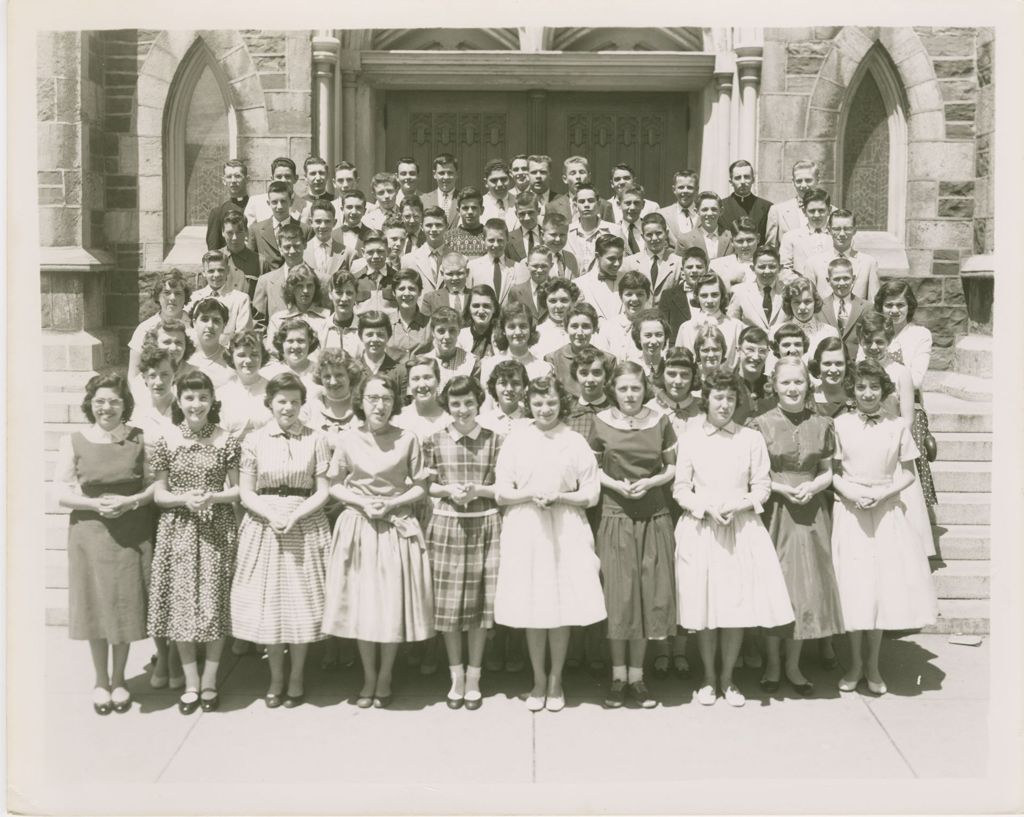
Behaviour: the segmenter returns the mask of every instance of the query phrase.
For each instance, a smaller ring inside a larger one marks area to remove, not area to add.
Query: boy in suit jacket
[[[388,265],[387,239],[379,233],[368,233],[364,240],[362,264],[353,273],[357,283],[357,314],[372,310],[381,311],[390,316],[397,310],[397,302],[394,297],[393,283],[397,270]],[[396,228],[402,230],[401,224]]]
[[[310,212],[310,222],[313,234],[304,251],[303,256],[304,263],[316,273],[321,285],[321,306],[330,308],[330,283],[334,274],[339,271],[349,269],[355,254],[344,247],[342,243],[333,238],[333,234],[336,222],[336,218],[333,206],[329,201],[318,201],[312,205]]]
[[[622,196],[627,188],[634,187],[641,192],[641,204],[636,217],[630,220],[638,222],[641,217],[659,210],[659,206],[656,202],[643,198],[643,186],[636,180],[634,171],[629,165],[620,163],[612,169],[611,178],[611,186],[612,196],[610,200],[613,216],[612,221],[623,226],[623,209],[621,203]]]
[[[857,323],[862,315],[872,310],[872,304],[853,293],[854,277],[853,265],[848,258],[835,258],[829,264],[827,274],[830,287],[830,294],[822,299],[821,317],[825,322],[836,328],[847,349],[849,360],[854,361],[858,350]]]
[[[443,153],[434,158],[432,167],[433,177],[437,185],[435,189],[421,197],[425,209],[432,207],[440,207],[445,212],[449,226],[453,226],[458,222],[459,208],[455,192],[458,174],[458,161],[451,153]]]
[[[413,269],[419,273],[423,284],[423,297],[421,297],[421,306],[426,295],[443,286],[443,277],[441,271],[441,263],[445,253],[444,247],[448,223],[444,211],[437,207],[430,207],[423,212],[422,231],[426,241],[414,250],[402,256],[401,263],[402,268]]]
[[[685,169],[680,171],[676,171],[673,177],[673,192],[676,197],[676,203],[662,208],[659,212],[664,216],[673,248],[678,249],[681,237],[697,228],[700,220],[695,205],[695,197],[699,188],[699,175],[695,170]]]
[[[677,253],[683,255],[690,247],[698,247],[704,250],[710,260],[732,253],[732,234],[720,224],[721,206],[721,199],[715,192],[703,191],[697,197],[697,206],[700,222],[694,230],[681,236],[677,244]]]
[[[267,201],[271,211],[271,218],[256,222],[249,234],[248,247],[259,254],[264,269],[274,269],[281,266],[284,261],[283,252],[279,244],[281,231],[287,227],[294,225],[298,230],[304,244],[311,233],[310,229],[301,225],[291,212],[292,191],[286,182],[274,181],[268,187]]]
[[[364,229],[362,223],[366,208],[366,197],[360,190],[351,190],[343,194],[341,208],[338,212],[340,219],[340,224],[334,229],[333,238],[356,256],[362,255],[362,234]]]
[[[580,269],[578,261],[573,253],[566,248],[569,227],[567,219],[560,213],[552,213],[544,216],[541,234],[542,245],[551,251],[552,259],[551,276],[572,280],[580,276]],[[525,260],[519,263],[520,271],[529,274]]]
[[[780,247],[780,258],[783,268],[783,275],[797,273],[810,279],[810,259],[832,250],[833,240],[827,226],[828,219],[831,209],[830,195],[824,189],[814,188],[804,194],[803,207],[808,226],[795,228],[785,232]]]
[[[469,294],[466,285],[468,274],[468,259],[460,253],[450,252],[444,255],[441,262],[441,273],[444,285],[423,296],[422,311],[429,316],[440,307],[449,307],[455,309],[461,316],[468,301]]]
[[[595,241],[602,235],[621,235],[619,227],[610,221],[602,219],[599,215],[599,198],[595,189],[591,184],[585,182],[577,185],[574,196],[576,205],[577,219],[569,225],[568,247],[578,261],[582,271],[589,270],[595,256]]]
[[[358,189],[359,185],[357,167],[352,163],[344,160],[335,165],[333,187],[335,198],[331,201],[340,217],[343,207],[343,199],[347,192]]]
[[[832,251],[815,256],[808,263],[806,276],[816,283],[819,295],[824,299],[832,292],[828,280],[828,266],[834,258],[845,258],[850,261],[854,276],[852,292],[859,297],[872,302],[880,286],[877,260],[872,256],[853,248],[852,244],[857,231],[854,214],[850,210],[840,209],[831,212],[828,222],[833,244]]]
[[[493,218],[484,224],[484,243],[487,251],[485,255],[471,260],[468,264],[470,289],[482,285],[491,286],[498,298],[499,306],[506,306],[511,288],[516,284],[522,283],[526,280],[519,277],[516,266],[505,254],[508,232],[505,222],[499,218]]]
[[[399,158],[396,164],[396,175],[399,185],[399,189],[396,200],[399,207],[409,198],[419,198],[418,184],[419,166],[414,157],[405,156]]]
[[[218,250],[212,250],[205,253],[202,260],[207,285],[192,293],[190,303],[186,309],[190,312],[195,305],[207,298],[215,298],[227,308],[228,314],[221,337],[221,345],[228,346],[233,335],[252,328],[253,322],[250,299],[246,292],[234,288],[228,280],[228,267],[226,254]]]
[[[779,280],[780,263],[777,250],[770,245],[763,245],[754,252],[754,270],[757,279],[755,283],[743,283],[734,288],[727,312],[728,316],[739,319],[748,325],[758,327],[770,335],[775,326],[785,321],[786,317],[782,307],[783,299],[782,294],[783,286]]]
[[[668,231],[664,217],[656,212],[643,216],[641,225],[644,247],[642,251],[625,257],[620,272],[637,271],[650,281],[652,291],[651,302],[653,306],[657,306],[664,291],[673,287],[679,279],[682,259],[671,251],[668,242]],[[634,193],[625,193],[623,200],[625,204],[635,197]]]
[[[375,199],[375,204],[367,206],[362,222],[363,226],[375,231],[381,231],[389,217],[393,214],[397,216],[396,205],[396,199],[399,188],[398,177],[392,173],[381,172],[374,175],[371,180],[371,190]]]
[[[506,248],[506,253],[510,259],[516,262],[524,260],[531,251],[542,243],[541,227],[539,223],[539,207],[537,197],[529,190],[516,197],[514,211],[517,227],[513,227],[511,223],[514,219],[505,219],[510,228],[508,244]]]
[[[589,168],[589,160],[582,156],[571,156],[564,160],[562,180],[566,185],[567,191],[549,201],[545,212],[558,212],[564,215],[571,223],[577,220],[579,215],[577,207],[576,192],[580,185],[592,185]],[[614,224],[614,216],[610,203],[606,200],[596,196],[595,190],[596,205],[595,210],[601,220]]]
[[[265,327],[270,315],[287,308],[284,296],[284,285],[289,271],[294,267],[302,265],[306,242],[305,232],[298,222],[293,221],[280,228],[279,240],[282,257],[282,264],[271,271],[263,273],[257,281],[251,306],[256,310],[258,323]]]
[[[729,180],[734,192],[722,202],[721,221],[727,229],[732,230],[733,223],[740,218],[746,216],[751,218],[757,224],[759,243],[764,243],[767,230],[767,218],[772,202],[758,197],[751,192],[754,181],[754,171],[749,161],[741,159],[731,163],[729,170]]]
[[[537,245],[524,262],[529,276],[527,280],[522,280],[511,287],[509,294],[509,303],[519,303],[525,306],[539,323],[546,313],[543,286],[551,279],[552,257],[551,251],[542,245]]]
[[[259,255],[245,245],[248,234],[247,222],[243,214],[236,210],[227,212],[223,217],[222,232],[224,246],[221,250],[226,256],[228,267],[228,282],[232,288],[246,293],[251,300],[254,294],[256,283],[262,270]]]
[[[792,180],[796,193],[795,197],[772,205],[769,209],[767,221],[765,241],[780,247],[783,238],[788,231],[807,226],[807,221],[803,209],[803,197],[806,192],[818,185],[818,166],[816,162],[807,160],[798,160],[792,167]]]
[[[303,196],[297,196],[293,204],[293,209],[298,207],[300,211],[298,218],[305,225],[310,225],[312,206],[321,201],[330,202],[332,197],[328,189],[328,166],[326,160],[316,156],[308,156],[304,162],[305,192]]]
[[[402,200],[397,209],[406,234],[402,250],[402,255],[410,253],[425,243],[425,236],[422,229],[424,210],[422,201],[418,195],[408,195]]]

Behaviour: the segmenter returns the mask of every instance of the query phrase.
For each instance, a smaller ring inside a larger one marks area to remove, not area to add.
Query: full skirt
[[[371,519],[349,507],[338,517],[327,561],[325,597],[322,629],[325,634],[371,642],[394,643],[425,640],[435,634],[431,568],[422,532],[414,517],[407,517],[401,525],[407,534],[402,533],[389,521]]]
[[[490,628],[494,622],[494,599],[497,581],[499,558],[500,515],[496,512],[490,515],[474,517],[458,517],[436,512],[431,515],[426,535],[433,579],[434,619],[435,628],[441,632],[458,632],[480,628]]]
[[[607,616],[600,578],[600,562],[594,550],[594,538],[585,514],[581,509],[559,505],[544,510],[524,502],[509,508],[504,519],[500,541],[500,560],[495,598],[495,622],[511,627],[543,629],[594,624]]]
[[[324,554],[330,545],[331,537],[325,513],[320,510],[302,519],[288,534],[280,535],[264,520],[249,513],[245,515],[240,526],[236,567],[232,584],[231,601],[232,636],[259,644],[300,644],[320,640],[324,603]],[[304,501],[303,497],[263,496],[265,502],[274,504],[276,513],[287,514]]]
[[[679,603],[679,625],[690,630],[756,627],[777,627],[793,622],[794,616],[780,565],[770,538],[759,517],[752,510],[736,513],[728,526],[684,514],[676,526],[676,574]]]
[[[937,604],[928,562],[908,520],[906,509],[900,497],[892,497],[873,508],[862,510],[840,496],[833,509],[832,555],[846,630],[851,631],[916,629],[935,622]]]
[[[675,633],[677,620],[674,566],[675,541],[669,512],[665,510],[648,519],[632,519],[626,514],[605,508],[596,537],[596,551],[600,560],[603,591],[608,618],[608,639],[663,639]]]

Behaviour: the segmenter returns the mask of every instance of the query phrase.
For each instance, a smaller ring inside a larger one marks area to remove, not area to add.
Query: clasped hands
[[[798,505],[805,505],[811,501],[816,494],[812,489],[812,483],[808,481],[795,486],[783,486],[782,493],[790,500]]]
[[[472,483],[452,483],[447,486],[449,491],[450,498],[453,503],[457,505],[464,506],[474,499],[479,497],[478,486]]]
[[[118,518],[131,509],[135,502],[135,500],[123,495],[111,494],[104,494],[97,498],[97,511],[103,518]]]
[[[623,496],[629,499],[637,500],[643,498],[651,489],[651,483],[649,479],[643,478],[633,481],[625,479],[616,481],[616,491]]]

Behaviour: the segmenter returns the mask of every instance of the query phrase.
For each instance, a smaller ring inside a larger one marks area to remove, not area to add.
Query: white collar
[[[471,432],[465,433],[459,432],[453,423],[449,425],[447,430],[452,440],[457,442],[462,439],[467,437],[474,441],[478,439],[482,431],[482,427],[478,422]]]
[[[705,417],[702,426],[705,436],[711,436],[718,432],[723,432],[730,436],[734,436],[740,428],[734,420],[730,420],[726,425],[719,428],[710,423]]]
[[[106,431],[95,424],[84,430],[83,434],[90,442],[99,443],[119,443],[124,441],[128,437],[129,429],[123,422],[110,431]]]
[[[644,430],[657,425],[662,415],[647,406],[643,407],[637,415],[631,417],[626,415],[615,406],[611,406],[597,413],[597,417],[610,427],[620,430]]]

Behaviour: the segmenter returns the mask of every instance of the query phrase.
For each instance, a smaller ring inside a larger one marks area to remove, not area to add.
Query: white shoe
[[[715,688],[711,685],[705,685],[694,693],[694,699],[703,706],[710,706],[715,704],[717,697]]]
[[[526,697],[526,708],[531,712],[539,712],[545,708],[545,698],[540,696],[531,696]]]
[[[729,705],[735,707],[740,707],[744,706],[746,699],[735,686],[731,685],[724,690],[724,698]]]

